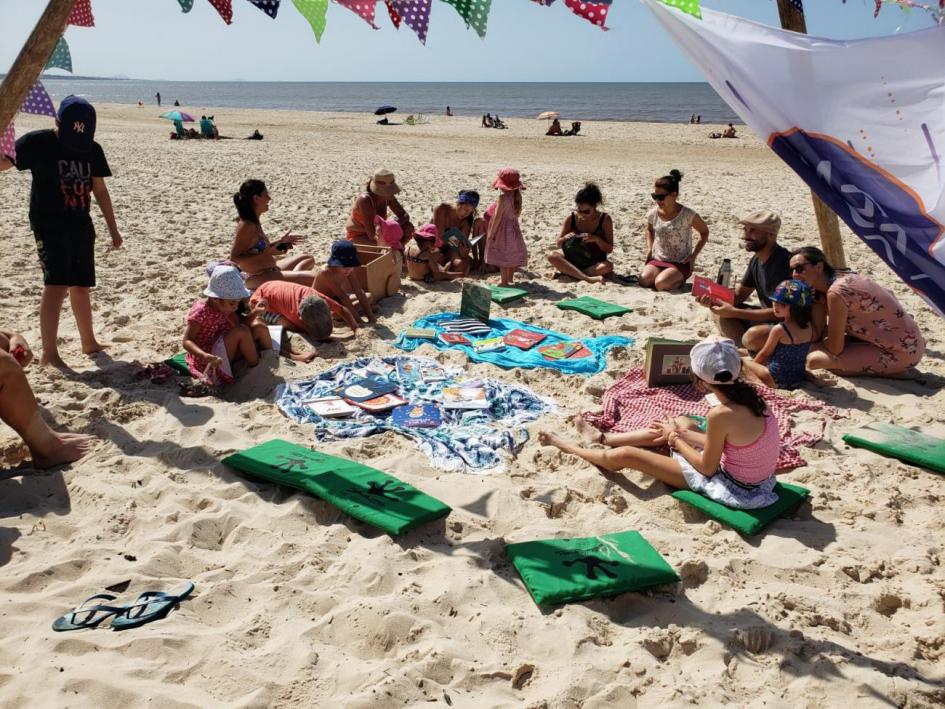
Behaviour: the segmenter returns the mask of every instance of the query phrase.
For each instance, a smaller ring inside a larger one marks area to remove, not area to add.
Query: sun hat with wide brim
[[[387,169],[382,169],[375,172],[370,182],[370,191],[375,194],[385,197],[392,197],[399,193],[401,189],[396,183],[394,174]]]
[[[246,288],[239,270],[232,266],[218,266],[211,274],[208,285],[204,292],[205,296],[226,300],[240,300],[251,297],[250,291]]]
[[[519,171],[511,167],[507,167],[501,169],[492,184],[494,188],[504,191],[525,190],[525,186],[521,182]]]

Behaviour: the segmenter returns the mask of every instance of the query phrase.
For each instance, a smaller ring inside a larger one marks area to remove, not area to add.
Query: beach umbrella
[[[189,114],[178,110],[174,110],[163,113],[159,116],[160,118],[172,121],[195,122],[195,118]]]
[[[555,111],[547,111],[539,114],[537,118],[541,120],[544,119],[550,120],[560,118],[560,114]]]
[[[387,114],[395,112],[397,109],[396,107],[388,105],[378,107],[373,114],[378,116]]]

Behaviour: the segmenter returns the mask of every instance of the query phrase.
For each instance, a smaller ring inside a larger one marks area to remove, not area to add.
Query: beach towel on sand
[[[530,593],[537,604],[556,604],[598,597],[607,597],[630,591],[678,582],[680,578],[659,553],[637,531],[627,531],[596,537],[532,541],[507,545],[506,551]]]
[[[186,352],[181,352],[164,361],[166,364],[179,373],[190,377],[190,371],[186,361]]]
[[[471,381],[457,368],[444,368],[448,379],[437,381],[400,381],[397,371],[397,364],[419,370],[439,366],[433,359],[401,356],[379,359],[362,358],[342,363],[311,378],[283,386],[277,397],[276,405],[292,420],[314,424],[315,439],[321,442],[346,438],[363,437],[386,431],[393,431],[411,439],[437,469],[482,473],[504,469],[503,454],[514,456],[529,438],[524,425],[555,409],[554,402],[540,397],[526,387],[512,385],[486,378],[474,380],[486,389],[490,405],[487,409],[469,410],[440,409],[442,424],[435,428],[409,428],[395,425],[389,412],[374,415],[360,410],[348,419],[322,418],[303,403],[310,399],[333,395],[338,388],[368,376],[387,377],[398,382],[398,394],[412,404],[442,401],[442,388]]]
[[[603,410],[596,413],[584,412],[584,419],[602,431],[624,432],[646,427],[654,420],[688,414],[706,415],[711,407],[689,383],[659,387],[647,387],[643,369],[633,369],[606,391],[603,397]],[[778,423],[781,440],[781,447],[777,468],[782,471],[807,465],[798,449],[812,446],[821,440],[827,417],[838,418],[845,415],[832,407],[813,400],[786,397],[774,390],[758,385],[758,390]],[[794,414],[804,411],[819,413],[819,420],[810,424],[810,431],[794,431]]]
[[[864,448],[885,456],[894,458],[941,473],[945,473],[945,439],[933,437],[901,426],[879,422],[875,422],[844,435],[842,440],[852,446]]]
[[[587,296],[582,297],[561,301],[556,303],[556,307],[563,310],[573,310],[581,313],[598,320],[602,320],[611,316],[619,316],[633,311],[628,308]]]
[[[334,456],[281,440],[276,439],[224,458],[223,463],[255,477],[309,492],[329,502],[353,517],[392,534],[398,534],[449,514],[450,507],[386,473],[351,460]]]
[[[632,338],[612,335],[594,338],[584,338],[579,341],[591,352],[591,356],[553,360],[545,358],[537,348],[522,350],[511,345],[499,350],[477,353],[470,345],[448,344],[438,338],[432,341],[409,338],[402,334],[395,344],[398,348],[408,351],[413,351],[422,344],[428,344],[442,350],[449,348],[463,350],[471,361],[490,363],[505,368],[544,368],[555,369],[567,374],[597,374],[606,368],[606,353],[612,348],[620,346],[628,347],[633,344]],[[503,336],[518,328],[547,336],[542,342],[542,346],[579,340],[563,334],[507,318],[492,318],[486,323],[493,329],[480,337],[484,339]],[[413,327],[435,329],[438,333],[444,331],[444,325],[460,316],[455,313],[441,313],[421,318],[413,323]]]
[[[503,304],[509,303],[525,297],[529,294],[527,290],[511,287],[506,287],[495,285],[490,285],[491,295],[491,300],[496,303]]]
[[[751,510],[730,508],[691,490],[679,490],[672,493],[672,497],[699,510],[709,517],[726,525],[747,536],[755,535],[776,519],[783,516],[797,508],[809,496],[809,490],[800,486],[784,483],[776,483],[773,491],[778,497],[778,501],[766,507]]]

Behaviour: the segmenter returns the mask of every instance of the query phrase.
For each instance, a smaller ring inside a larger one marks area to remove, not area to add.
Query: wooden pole
[[[847,266],[839,226],[839,221],[837,216],[812,190],[811,194],[821,242],[823,251],[829,263],[838,269],[845,270]],[[796,8],[787,0],[777,0],[779,15],[782,28],[787,30],[807,34],[805,14]]]
[[[0,133],[10,124],[19,110],[29,91],[43,70],[65,29],[74,4],[76,0],[49,0],[46,8],[0,86]]]

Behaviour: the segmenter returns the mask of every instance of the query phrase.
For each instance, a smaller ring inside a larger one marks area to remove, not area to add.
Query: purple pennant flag
[[[16,158],[15,141],[15,128],[12,121],[0,137],[0,156],[4,156],[9,157],[14,163]]]
[[[57,114],[51,99],[41,82],[37,81],[32,87],[26,97],[23,104],[20,109],[21,112],[37,115],[47,115],[55,118]]]
[[[416,33],[420,42],[425,45],[429,22],[432,0],[391,0],[393,6],[402,19],[405,24]]]
[[[280,0],[248,0],[254,5],[272,18],[275,19],[279,10]]]

